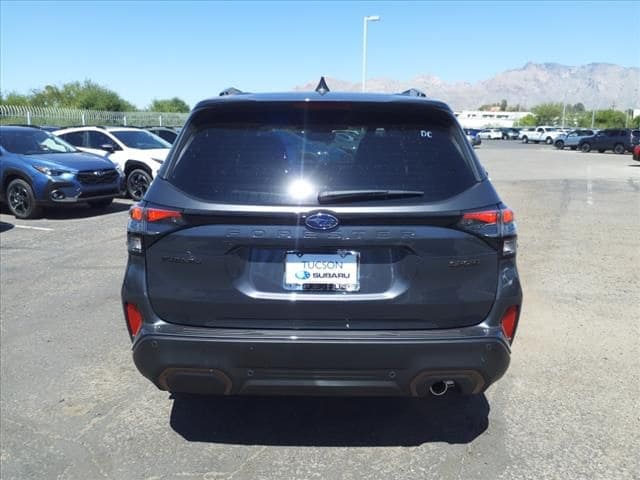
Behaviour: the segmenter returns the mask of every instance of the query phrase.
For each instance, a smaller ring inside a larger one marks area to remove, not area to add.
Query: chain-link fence
[[[189,114],[183,113],[139,112],[121,112],[86,110],[81,110],[47,107],[35,107],[4,105],[0,105],[0,124],[5,125],[9,124],[51,126],[103,125],[108,126],[183,126]]]

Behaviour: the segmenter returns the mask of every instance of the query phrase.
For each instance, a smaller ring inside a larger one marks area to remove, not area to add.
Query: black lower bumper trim
[[[479,394],[504,374],[509,364],[509,349],[501,339],[492,337],[444,340],[404,341],[396,339],[388,341],[320,340],[266,340],[262,338],[224,339],[145,334],[135,341],[133,354],[136,367],[162,390],[220,395],[296,395],[426,396],[432,384],[441,381],[452,381],[463,394]]]

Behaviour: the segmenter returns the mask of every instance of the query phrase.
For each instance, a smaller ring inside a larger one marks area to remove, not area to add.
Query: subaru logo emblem
[[[305,223],[308,228],[315,230],[320,230],[324,231],[333,229],[337,227],[339,223],[338,219],[334,216],[327,213],[320,212],[312,215],[306,218]]]
[[[304,280],[309,279],[311,275],[310,274],[308,271],[300,271],[295,273],[295,275],[297,279]]]

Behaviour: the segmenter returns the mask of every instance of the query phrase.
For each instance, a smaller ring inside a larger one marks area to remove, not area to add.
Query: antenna
[[[326,83],[324,76],[322,76],[317,87],[316,87],[315,91],[321,95],[323,95],[330,91],[330,90]]]
[[[411,88],[411,89],[401,92],[400,95],[411,96],[421,97],[425,98],[427,97],[425,93],[420,90],[415,88]]]
[[[220,92],[219,96],[224,96],[241,94],[243,93],[245,93],[240,90],[234,87],[230,87]]]

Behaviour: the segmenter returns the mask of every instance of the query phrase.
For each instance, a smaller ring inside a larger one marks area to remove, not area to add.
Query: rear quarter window
[[[423,197],[391,201],[395,203],[416,203],[441,201],[465,191],[479,180],[478,166],[464,134],[451,114],[440,110],[411,112],[372,105],[332,104],[324,103],[316,110],[313,105],[264,105],[249,107],[246,111],[204,112],[194,116],[165,176],[170,183],[190,196],[216,203],[285,205],[317,205],[318,194],[325,191],[348,190],[416,190],[425,192]]]

